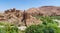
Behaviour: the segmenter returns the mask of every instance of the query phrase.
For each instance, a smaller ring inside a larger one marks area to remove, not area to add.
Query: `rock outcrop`
[[[25,10],[23,13],[24,13],[23,16],[23,21],[25,22],[25,26],[36,25],[41,23],[42,21],[41,20],[34,17],[29,13],[28,14]]]
[[[23,11],[21,10],[16,10],[15,8],[8,10],[7,10],[3,13],[0,14],[0,21],[6,22],[4,21],[11,23],[11,24],[22,25],[21,19],[22,21],[23,17]],[[2,14],[3,14],[3,15],[2,16]]]
[[[25,11],[20,10],[16,10],[14,7],[13,9],[7,10],[3,13],[0,15],[0,21],[4,21],[5,23],[5,21],[11,23],[11,24],[15,24],[19,26],[23,25],[24,26],[29,26],[33,24],[37,24],[35,25],[40,24],[40,20],[35,18],[30,14]],[[2,16],[2,14],[3,14],[3,15]]]

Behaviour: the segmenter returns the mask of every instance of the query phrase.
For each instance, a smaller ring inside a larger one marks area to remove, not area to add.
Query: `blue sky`
[[[60,6],[60,0],[0,0],[0,11],[6,10],[12,8],[21,9],[22,10],[34,7],[47,6]]]

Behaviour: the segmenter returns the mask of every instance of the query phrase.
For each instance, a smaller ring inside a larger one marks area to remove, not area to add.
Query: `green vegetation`
[[[15,26],[13,24],[6,22],[0,22],[0,26],[5,26],[10,25]]]
[[[56,27],[58,26],[58,23],[57,22],[52,20],[51,18],[46,16],[47,17],[38,17],[44,22],[42,24],[38,25],[33,25],[29,27],[28,26],[25,32],[26,33],[60,33],[60,28]]]
[[[52,19],[56,19],[60,20],[60,16],[48,16]],[[44,16],[35,16],[36,18],[40,18]]]
[[[1,28],[0,26],[0,33],[19,33],[17,28],[15,27],[5,26],[7,27]]]
[[[56,19],[60,20],[60,16],[49,16],[53,19]]]
[[[18,26],[10,26],[12,25],[7,23],[1,22],[0,23],[0,33],[19,33],[19,31],[17,27]]]

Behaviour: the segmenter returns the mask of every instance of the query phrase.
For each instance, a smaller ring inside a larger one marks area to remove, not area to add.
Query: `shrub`
[[[25,32],[26,33],[56,33],[56,29],[51,27],[49,27],[42,25],[33,25],[29,27],[28,27]]]
[[[58,27],[57,28],[58,24],[58,23],[54,21],[49,17],[42,17],[40,18],[43,22],[43,23],[39,25],[32,25],[28,27],[27,28],[25,31],[25,33],[60,33],[60,31]]]
[[[4,27],[4,24],[2,28],[0,25],[0,33],[19,33],[19,31],[17,27],[18,26],[12,26],[8,24],[6,25]]]
[[[0,27],[0,33],[19,33],[19,32],[18,28],[14,27],[13,27],[5,26],[7,27],[2,27],[4,28]]]

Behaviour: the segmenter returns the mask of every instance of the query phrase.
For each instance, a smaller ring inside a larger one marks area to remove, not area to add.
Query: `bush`
[[[27,28],[25,31],[25,33],[60,33],[60,29],[57,27],[58,25],[59,24],[51,19],[49,18],[51,17],[41,17],[41,21],[42,19],[43,23],[39,25],[32,25],[28,27]]]
[[[19,33],[19,31],[17,27],[11,27],[7,26],[2,28],[1,26],[0,29],[0,33]]]
[[[28,27],[25,32],[26,33],[56,33],[56,29],[51,27],[49,27],[42,25],[33,25],[29,27]]]
[[[17,27],[18,26],[12,26],[9,24],[6,25],[6,24],[3,25],[1,22],[0,25],[2,25],[3,27],[0,26],[0,33],[19,33],[19,31]]]

